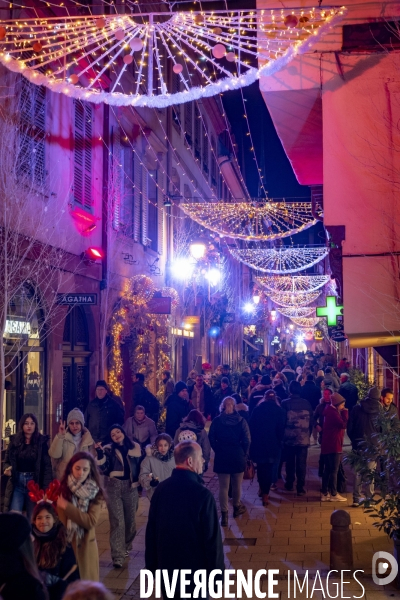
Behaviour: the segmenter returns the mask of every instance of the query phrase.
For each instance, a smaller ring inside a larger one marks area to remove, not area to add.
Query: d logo
[[[398,566],[397,562],[393,556],[388,553],[383,551],[379,551],[373,555],[372,564],[372,577],[375,584],[383,586],[388,584],[395,580],[397,576],[398,572]],[[382,575],[388,572],[389,564],[391,567],[391,571],[385,578],[377,577],[377,574]],[[377,566],[378,561],[383,560],[386,562],[379,562]]]

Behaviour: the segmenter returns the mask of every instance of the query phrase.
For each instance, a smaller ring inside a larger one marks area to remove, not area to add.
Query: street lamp
[[[272,321],[275,321],[276,317],[277,314],[275,309],[272,309],[270,313]]]
[[[191,256],[196,260],[201,260],[204,256],[206,251],[206,247],[205,243],[201,240],[198,240],[194,241],[190,244],[189,249]]]
[[[260,301],[260,295],[258,291],[255,291],[253,297],[253,301],[255,305],[258,305]]]

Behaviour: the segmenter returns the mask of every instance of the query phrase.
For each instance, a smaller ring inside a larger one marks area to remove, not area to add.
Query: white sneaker
[[[325,496],[322,492],[321,495],[321,499],[320,497],[321,502],[329,501],[331,498],[329,493],[325,494]]]
[[[336,496],[331,496],[330,499],[331,502],[336,502],[334,501],[341,502],[347,502],[347,498],[340,495],[341,494],[336,494]]]

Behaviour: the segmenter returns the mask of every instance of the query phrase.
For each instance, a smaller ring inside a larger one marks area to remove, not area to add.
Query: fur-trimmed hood
[[[161,461],[163,462],[167,462],[173,458],[174,448],[173,444],[169,449],[167,455],[161,455],[160,453],[155,446],[156,445],[147,445],[145,449],[146,455],[147,456],[156,458]]]

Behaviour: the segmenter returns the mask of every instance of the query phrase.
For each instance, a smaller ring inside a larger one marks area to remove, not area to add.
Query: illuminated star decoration
[[[178,205],[189,217],[204,227],[224,236],[237,239],[266,241],[285,237],[304,230],[314,225],[316,221],[312,213],[312,204],[305,202],[278,202],[268,200],[261,202],[253,203],[245,202],[185,203]]]
[[[304,248],[300,247],[255,249],[245,249],[229,248],[233,257],[254,269],[262,272],[274,274],[286,274],[295,273],[309,268],[321,261],[329,254],[329,249],[324,246],[319,247],[308,247]]]
[[[314,291],[324,286],[330,279],[330,275],[310,275],[290,276],[292,275],[283,276],[267,275],[265,276],[256,277],[257,282],[263,287],[271,291],[291,292],[295,294]]]
[[[277,309],[279,313],[291,319],[296,318],[302,318],[314,316],[315,318],[316,311],[315,307],[278,307]]]
[[[315,301],[319,296],[321,292],[320,290],[309,292],[305,292],[294,294],[290,292],[276,292],[268,294],[269,298],[278,305],[286,307],[299,307],[306,306]]]
[[[23,75],[32,82],[77,99],[120,106],[147,106],[160,108],[211,96],[249,85],[261,77],[271,75],[288,64],[298,53],[307,51],[330,29],[341,20],[345,11],[344,7],[327,9],[317,8],[299,10],[297,14],[289,9],[200,12],[179,12],[171,14],[150,13],[94,16],[25,18],[0,21],[0,61],[8,68]],[[130,94],[122,92],[121,79],[126,70],[133,81]],[[166,76],[170,66],[178,78],[178,84]]]

